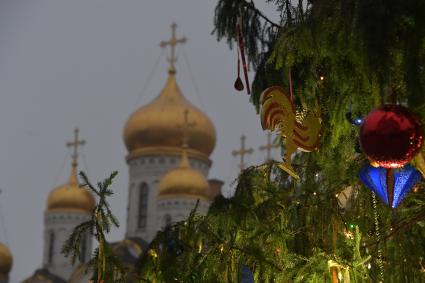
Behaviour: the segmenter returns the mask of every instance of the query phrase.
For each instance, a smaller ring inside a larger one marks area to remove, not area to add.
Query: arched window
[[[138,217],[138,228],[143,230],[146,226],[147,218],[147,213],[148,193],[148,186],[145,182],[140,185],[139,194],[139,198]]]
[[[53,230],[51,230],[49,231],[48,240],[49,245],[48,248],[48,262],[50,265],[53,261],[54,251],[54,247],[55,235]]]
[[[81,240],[80,257],[80,262],[83,263],[86,261],[87,247],[87,235],[83,235]]]

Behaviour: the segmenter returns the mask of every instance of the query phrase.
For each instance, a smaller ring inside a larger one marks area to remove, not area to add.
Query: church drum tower
[[[191,167],[207,178],[211,163],[209,156],[213,151],[216,140],[216,134],[213,124],[205,114],[184,97],[176,82],[175,53],[176,44],[187,42],[185,38],[177,39],[175,34],[176,24],[172,24],[172,37],[169,41],[161,43],[161,47],[170,46],[171,50],[170,64],[167,81],[161,92],[154,100],[135,111],[128,119],[125,125],[123,135],[125,144],[128,151],[127,160],[129,168],[129,192],[126,237],[139,237],[148,242],[152,240],[159,228],[163,226],[160,222],[157,206],[159,199],[159,184],[162,178],[170,171],[177,168],[181,162],[182,150],[181,128],[185,122],[185,110],[188,114],[190,126],[187,130],[187,145],[186,154]],[[204,208],[200,207],[200,211],[206,211],[215,194],[209,194]],[[178,199],[168,198],[164,205],[173,205]],[[189,201],[192,208],[197,201]]]

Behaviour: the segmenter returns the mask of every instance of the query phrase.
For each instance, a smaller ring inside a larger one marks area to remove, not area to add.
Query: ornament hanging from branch
[[[400,105],[386,105],[376,109],[369,113],[362,124],[360,131],[360,144],[362,149],[372,164],[386,168],[398,168],[402,167],[410,161],[421,149],[423,141],[423,136],[421,126],[419,121],[413,113],[407,108]]]
[[[248,96],[249,94],[250,96],[250,88],[248,76],[248,72],[244,49],[243,36],[241,28],[241,21],[240,18],[237,22],[236,26],[236,30],[238,38],[238,43],[240,52],[240,56],[241,56],[244,74],[245,84]]]
[[[379,196],[381,200],[393,208],[397,207],[403,198],[420,179],[421,175],[415,168],[408,163],[419,153],[423,143],[423,135],[419,119],[406,107],[399,105],[385,105],[370,112],[361,124],[360,135],[360,145],[362,150],[368,158],[372,166],[366,165],[360,172],[360,178],[366,186]],[[415,160],[420,169],[422,164],[420,158]]]
[[[291,156],[298,148],[302,151],[309,152],[317,150],[321,134],[321,120],[318,114],[308,110],[305,116],[300,122],[297,118],[295,108],[290,96],[280,86],[274,86],[264,90],[260,97],[261,109],[261,123],[263,130],[269,129],[270,131],[279,130],[281,137],[285,139],[285,147],[284,162],[278,165],[281,169],[285,171],[293,177],[299,179],[298,175],[293,168],[291,164]]]
[[[368,165],[364,166],[360,172],[360,178],[365,185],[377,195],[385,203],[393,208],[397,207],[406,195],[421,178],[421,174],[409,164],[408,164],[402,168],[394,169],[388,169],[381,167],[375,167]]]
[[[237,64],[237,79],[235,81],[234,86],[236,90],[241,91],[244,89],[244,86],[242,81],[240,77],[240,57],[238,49],[237,50],[238,59]]]

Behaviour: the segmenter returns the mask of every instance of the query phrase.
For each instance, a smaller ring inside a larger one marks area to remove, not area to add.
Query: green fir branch
[[[96,283],[100,282],[105,283],[126,282],[128,271],[123,266],[119,259],[115,255],[111,246],[106,239],[106,234],[109,233],[112,227],[119,227],[118,221],[111,211],[107,198],[114,194],[110,187],[118,172],[114,172],[102,182],[97,182],[97,188],[93,186],[84,172],[80,172],[80,176],[83,182],[80,186],[85,188],[98,197],[98,201],[92,213],[91,220],[78,225],[73,231],[65,243],[62,250],[66,257],[70,256],[73,264],[80,254],[81,241],[87,234],[95,237],[98,243],[98,247],[94,252],[92,257],[88,263],[88,268],[93,271],[93,276],[92,280]]]

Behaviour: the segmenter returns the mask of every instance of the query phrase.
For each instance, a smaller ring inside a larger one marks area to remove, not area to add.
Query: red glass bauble
[[[369,113],[362,123],[360,131],[360,145],[362,150],[368,157],[372,164],[387,168],[398,168],[402,167],[412,159],[419,151],[423,143],[423,134],[419,120],[408,108],[398,105],[386,105],[376,109]]]
[[[238,76],[234,84],[234,88],[239,91],[242,91],[244,88],[243,82],[242,81],[239,76]]]

